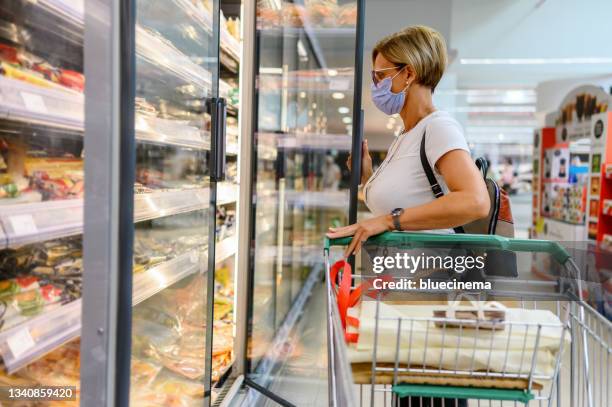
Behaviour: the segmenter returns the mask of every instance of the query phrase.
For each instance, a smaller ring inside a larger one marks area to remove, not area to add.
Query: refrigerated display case
[[[83,120],[84,114],[83,36],[82,9],[77,5],[44,0],[36,2],[6,0],[0,6],[0,228],[0,354],[3,362],[0,374],[2,384],[6,386],[64,385],[74,386],[73,400],[79,399],[79,351],[78,338],[81,322],[83,202],[84,194]],[[62,364],[53,363],[59,358],[66,361]]]
[[[157,211],[146,219],[135,219],[134,236],[133,296],[130,401],[131,405],[182,403],[186,405],[214,402],[217,394],[214,388],[233,362],[233,268],[231,264],[237,246],[234,232],[237,191],[237,141],[235,128],[238,105],[231,76],[239,65],[239,46],[236,38],[229,34],[227,21],[219,11],[219,3],[211,1],[157,0],[136,0],[135,155],[136,178],[134,200],[160,193],[177,204],[176,211]],[[140,131],[155,132],[156,136],[145,138],[139,137]]]
[[[357,13],[357,1],[293,1],[257,1],[254,34],[254,110],[250,113],[253,124],[251,189],[252,193],[249,276],[249,302],[247,307],[246,382],[271,397],[277,396],[291,403],[324,404],[324,389],[312,387],[325,365],[324,341],[312,334],[294,335],[300,318],[308,299],[320,287],[318,277],[322,271],[321,240],[328,227],[348,224],[350,176],[345,164],[352,147]],[[266,403],[264,397],[248,401],[254,405]]]
[[[247,113],[257,128],[247,135],[242,129],[241,90],[242,68],[238,3],[201,0],[89,0],[12,0],[0,6],[2,23],[0,34],[0,213],[2,253],[0,351],[3,361],[3,384],[74,385],[82,403],[129,403],[133,405],[209,405],[221,391],[236,357],[236,300],[236,252],[240,239],[251,240],[250,269],[240,271],[245,279],[251,275],[248,309],[248,339],[247,377],[265,386],[271,345],[278,345],[316,285],[320,237],[330,224],[347,223],[348,173],[343,167],[351,147],[355,33],[355,3],[319,2],[258,4],[256,60],[257,100]],[[250,235],[238,236],[238,185],[253,190],[243,210],[253,215]],[[288,23],[283,29],[265,17],[270,9]],[[253,139],[253,150],[241,151],[241,134]],[[243,153],[256,163],[254,169],[241,170]]]
[[[238,70],[240,66],[239,15],[227,19],[219,13],[219,1],[161,0],[87,2],[83,0],[8,0],[0,6],[0,271],[0,353],[3,385],[74,385],[78,401],[80,389],[80,334],[84,328],[86,357],[82,372],[90,391],[85,402],[102,400],[95,392],[106,393],[111,386],[96,368],[100,362],[109,371],[122,371],[122,365],[109,362],[126,349],[99,349],[91,337],[102,337],[108,345],[111,334],[128,334],[131,374],[130,399],[133,405],[211,402],[215,395],[214,387],[233,363],[234,320],[233,259],[236,253],[236,202],[238,194]],[[90,302],[83,306],[82,291],[84,248],[89,279]],[[84,195],[85,135],[92,160],[88,165],[88,201]],[[110,329],[117,318],[114,309],[130,316],[129,324]],[[119,278],[119,292],[114,286],[115,271],[130,278],[129,285]],[[85,66],[90,81],[85,99]],[[131,53],[119,55],[112,51],[115,46]],[[102,242],[108,231],[118,239]],[[132,60],[134,71],[125,70]],[[105,63],[120,70],[105,69]],[[129,303],[129,313],[120,307]],[[132,204],[124,206],[126,195]],[[125,225],[126,216],[134,226]]]

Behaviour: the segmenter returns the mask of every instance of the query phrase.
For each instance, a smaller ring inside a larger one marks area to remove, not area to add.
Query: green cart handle
[[[564,247],[556,242],[544,240],[506,238],[501,236],[495,235],[457,234],[445,234],[402,232],[386,232],[370,237],[366,242],[379,245],[394,246],[403,245],[411,248],[424,247],[439,247],[462,244],[472,248],[494,249],[498,249],[516,252],[537,252],[550,253],[562,266],[571,257]],[[331,246],[347,246],[351,241],[353,237],[347,237],[332,239],[325,237],[324,244],[324,250],[328,252]]]

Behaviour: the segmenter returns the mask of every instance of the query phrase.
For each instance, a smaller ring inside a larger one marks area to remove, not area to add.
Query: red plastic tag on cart
[[[359,333],[347,333],[347,325],[358,328],[360,324],[358,318],[348,316],[348,309],[357,305],[361,298],[364,287],[368,290],[372,285],[371,281],[366,281],[351,290],[352,276],[352,268],[345,260],[339,260],[330,267],[330,280],[337,293],[337,300],[342,326],[345,333],[345,341],[355,344],[358,340]],[[343,272],[339,287],[336,286],[336,278],[341,269]],[[379,278],[385,281],[392,281],[391,275],[384,275]],[[376,293],[369,293],[368,296],[372,298],[376,298]]]

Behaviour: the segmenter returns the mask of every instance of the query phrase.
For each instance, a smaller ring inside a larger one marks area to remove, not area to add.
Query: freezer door
[[[255,53],[252,163],[251,252],[248,274],[249,282],[246,371],[247,383],[272,397],[278,397],[292,404],[327,405],[327,391],[324,308],[316,306],[325,302],[320,277],[323,265],[322,240],[327,228],[348,223],[351,178],[346,163],[352,146],[357,8],[356,1],[297,2],[256,2]],[[263,400],[254,394],[253,405]]]

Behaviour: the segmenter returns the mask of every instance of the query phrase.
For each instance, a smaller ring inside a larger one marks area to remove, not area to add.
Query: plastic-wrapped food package
[[[317,27],[334,27],[337,25],[336,20],[337,11],[338,7],[336,1],[332,0],[311,0],[306,2],[306,8],[308,15],[308,23]]]
[[[345,27],[356,27],[357,17],[357,4],[346,4],[339,7],[337,13],[337,25]]]
[[[303,27],[306,20],[306,11],[304,7],[298,4],[288,3],[290,2],[284,2],[282,6],[282,25],[290,27]]]
[[[257,7],[257,24],[259,29],[266,28],[271,28],[278,27],[281,23],[282,18],[281,11],[282,10],[278,10],[266,7],[263,3],[259,3]]]

